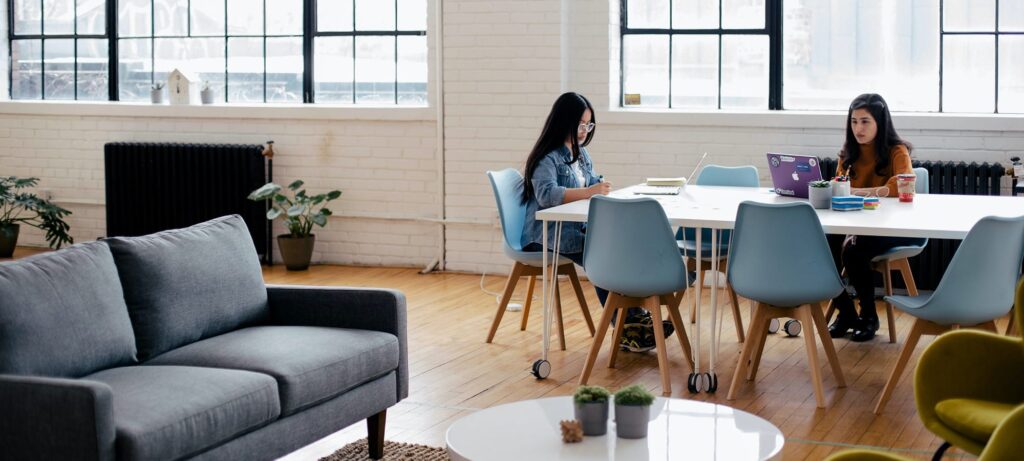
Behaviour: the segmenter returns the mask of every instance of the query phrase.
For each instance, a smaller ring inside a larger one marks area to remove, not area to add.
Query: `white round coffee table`
[[[570,444],[562,443],[559,425],[560,420],[574,419],[572,399],[566,396],[516,402],[485,409],[461,418],[449,427],[446,438],[448,452],[453,460],[494,461],[507,460],[679,460],[761,460],[780,459],[784,438],[778,428],[758,416],[725,406],[689,400],[658,398],[652,406],[648,437],[643,439],[621,439],[616,436],[613,404],[606,436],[585,436],[583,442]]]

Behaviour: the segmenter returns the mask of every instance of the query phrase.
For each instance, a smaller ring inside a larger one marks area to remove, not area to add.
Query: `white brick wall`
[[[497,215],[484,170],[521,167],[556,96],[567,89],[586,94],[595,105],[598,130],[590,149],[600,172],[617,186],[635,183],[647,176],[689,173],[701,151],[710,152],[709,163],[757,165],[766,181],[765,151],[833,155],[841,144],[844,113],[645,113],[613,109],[618,90],[618,0],[450,0],[443,3],[443,95],[431,84],[431,102],[443,97],[443,139],[431,110],[408,110],[298,108],[254,109],[255,115],[228,108],[175,108],[80,106],[24,109],[24,104],[0,103],[0,174],[34,175],[75,213],[70,221],[77,240],[89,240],[104,234],[102,148],[104,142],[127,140],[260,143],[273,138],[279,151],[274,176],[283,183],[301,177],[315,190],[339,188],[344,191],[328,229],[318,232],[316,261],[353,264],[422,266],[434,260],[443,241],[448,270],[507,274],[509,264],[501,252],[502,239],[493,224]],[[903,136],[915,144],[915,157],[926,159],[1004,162],[1008,156],[1024,154],[1024,118],[1011,116],[953,116],[938,114],[897,114],[895,123]],[[39,233],[28,231],[23,243],[42,245]],[[439,215],[442,205],[448,223],[442,236]],[[443,189],[438,169],[443,157]],[[438,54],[431,41],[431,60]],[[431,15],[438,5],[430,1]]]

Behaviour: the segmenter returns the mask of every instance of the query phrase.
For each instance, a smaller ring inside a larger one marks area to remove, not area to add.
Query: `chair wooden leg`
[[[845,378],[835,349],[833,340],[828,333],[826,323],[822,313],[820,304],[814,302],[810,310],[814,329],[817,333],[821,341],[838,387],[842,388],[846,386]]]
[[[669,363],[667,355],[667,347],[664,333],[664,329],[660,302],[658,296],[650,296],[645,301],[645,308],[652,314],[653,325],[659,368],[663,390],[663,395],[667,396],[671,396],[671,381],[669,373]]]
[[[683,292],[681,291],[670,300],[672,302],[665,302],[671,320],[676,331],[676,335],[681,346],[683,353],[691,372],[694,368],[693,356],[689,339],[684,328],[684,324],[679,310],[679,306],[683,297]]]
[[[583,316],[589,330],[591,336],[593,337],[595,333],[595,328],[593,322],[578,275],[574,266],[572,269],[567,272],[571,283],[575,292]]]
[[[805,344],[815,395],[816,403],[818,408],[825,408],[825,399],[820,367],[818,358],[816,341],[812,332],[806,332],[803,336],[805,340]],[[811,308],[808,304],[795,309],[794,313],[799,321],[804,325],[814,325],[814,321],[810,312]]]
[[[881,413],[891,396],[921,336],[932,330],[929,326],[934,325],[927,321],[920,319],[915,319],[913,326],[907,336],[899,357],[880,395],[873,412],[877,415]]]
[[[727,400],[734,400],[741,378],[745,376],[752,353],[757,341],[748,339],[744,344],[741,355],[739,357],[732,381],[727,396]],[[762,308],[763,303],[758,303],[754,309],[754,313],[750,323],[751,329],[762,327],[765,322],[766,310]],[[748,337],[756,334],[752,329]]]
[[[528,322],[529,316],[535,285],[536,280],[536,276],[529,276],[529,282],[528,289],[525,300],[524,305],[521,323],[521,331],[525,331]]]
[[[732,313],[734,320],[734,324],[738,340],[739,343],[743,343],[745,339],[742,317],[740,311],[738,297],[732,287],[733,286],[727,284],[726,286],[732,307]]]
[[[889,334],[889,343],[896,343],[896,329],[894,312],[891,303],[885,302]],[[883,267],[883,281],[884,291],[886,296],[892,296],[893,294],[892,281],[891,272],[893,268],[889,261],[885,261]]]
[[[491,343],[499,326],[501,320],[505,312],[510,299],[514,291],[518,281],[522,274],[526,266],[517,262],[514,266],[510,275],[506,283],[506,287],[496,313],[485,343]]]
[[[768,334],[768,328],[772,319],[768,315],[764,316],[762,325],[758,327],[751,324],[751,328],[750,332],[749,341],[754,341],[755,347],[752,354],[746,378],[749,382],[755,380],[759,369],[759,365],[763,354],[764,348]]]
[[[914,278],[907,259],[901,259],[893,262],[893,267],[899,271],[906,287],[909,295],[914,296],[918,296],[919,294]]]
[[[370,458],[375,460],[383,458],[384,454],[385,427],[386,421],[386,409],[366,419],[367,420],[368,444],[368,452]]]
[[[579,379],[579,385],[586,385],[590,376],[594,363],[599,352],[600,347],[609,327],[612,317],[615,312],[614,306],[617,295],[611,292],[604,308],[601,318],[596,326],[596,333],[585,361],[584,366]]]
[[[1015,318],[1015,313],[1016,307],[1010,310],[1008,318],[1008,324],[1004,335],[1011,336],[1017,334],[1017,330]]]
[[[555,294],[555,303],[558,332],[561,350],[566,351],[566,346],[564,324],[562,305],[559,285],[557,277],[554,284]]]
[[[618,311],[615,315],[617,318],[615,324],[614,333],[610,341],[609,350],[609,358],[607,366],[614,369],[620,347],[621,338],[624,330],[624,326],[627,315],[627,307],[619,308],[617,303],[614,309]]]

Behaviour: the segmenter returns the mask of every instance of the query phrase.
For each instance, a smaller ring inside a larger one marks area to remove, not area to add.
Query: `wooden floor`
[[[507,312],[493,344],[483,343],[496,309],[495,296],[480,290],[481,276],[444,273],[419,274],[413,269],[330,266],[314,266],[307,272],[287,272],[279,265],[263,270],[267,283],[377,287],[400,289],[407,297],[410,374],[410,396],[388,411],[386,436],[388,440],[444,447],[444,432],[457,419],[479,409],[517,400],[572,394],[591,341],[568,282],[562,280],[568,351],[554,351],[549,357],[553,370],[547,380],[536,380],[529,372],[532,362],[540,357],[542,309],[533,309],[527,331],[519,331],[521,312]],[[768,338],[757,382],[743,385],[735,402],[724,399],[740,349],[729,312],[723,318],[720,360],[717,369],[721,388],[717,394],[690,394],[684,389],[688,370],[676,341],[669,342],[673,396],[728,405],[764,417],[780,428],[785,436],[784,460],[820,459],[845,447],[875,447],[926,460],[941,442],[921,425],[914,408],[911,373],[906,373],[882,416],[873,416],[872,409],[911,323],[909,317],[897,314],[898,343],[889,344],[885,321],[874,342],[854,343],[844,339],[834,341],[849,387],[838,390],[818,344],[828,408],[816,409],[802,338],[790,338],[777,334]],[[638,382],[660,395],[661,387],[655,353],[620,353],[618,368],[606,369],[606,348],[599,357],[590,382],[614,389]],[[356,424],[282,458],[289,461],[315,460],[350,442],[366,436],[365,424]],[[600,312],[592,287],[584,280],[584,288],[596,322]],[[505,277],[490,276],[483,282],[488,291],[497,292],[503,288]],[[702,356],[706,362],[710,329],[705,325],[701,333],[705,346]],[[710,310],[706,288],[702,314],[706,325]],[[932,339],[923,339],[912,360],[913,364]],[[40,252],[29,248],[18,248],[15,258]],[[522,301],[527,283],[521,283],[514,298]],[[747,302],[741,300],[745,323],[749,320]],[[946,457],[968,457],[954,448]],[[682,309],[693,304],[688,293]],[[539,306],[539,287],[534,301]]]
[[[408,301],[410,396],[388,411],[386,436],[388,440],[444,446],[445,430],[457,419],[479,409],[517,400],[572,394],[591,340],[568,282],[563,279],[568,351],[555,351],[549,357],[554,371],[546,380],[537,380],[528,372],[533,361],[540,357],[542,309],[531,309],[530,323],[525,333],[519,330],[521,312],[507,313],[492,345],[483,343],[496,308],[495,296],[481,291],[480,276],[440,273],[422,275],[411,269],[317,266],[304,273],[289,273],[279,266],[264,270],[267,283],[388,287],[404,292]],[[875,447],[926,460],[942,441],[923,428],[914,408],[911,373],[906,373],[884,413],[876,418],[871,411],[910,325],[910,318],[897,315],[897,328],[900,334],[897,344],[888,344],[884,314],[882,329],[872,343],[854,343],[844,339],[834,341],[849,387],[837,390],[819,343],[828,408],[817,410],[802,339],[773,335],[768,338],[757,382],[744,385],[735,402],[724,399],[740,349],[729,313],[724,316],[718,373],[722,388],[717,394],[689,394],[685,389],[687,369],[676,341],[669,344],[673,396],[728,405],[764,417],[780,428],[785,436],[784,459],[819,459],[847,447]],[[605,368],[606,352],[601,353],[590,382],[614,389],[637,382],[657,393],[662,392],[655,353],[620,353],[618,368]],[[288,461],[317,459],[352,441],[366,436],[365,424],[357,424],[287,456]],[[484,286],[493,293],[503,289],[504,277],[487,277]],[[599,313],[592,287],[583,281],[595,322]],[[521,283],[515,299],[523,299],[526,283]],[[931,340],[920,343],[912,363]],[[705,325],[701,338],[707,342],[711,331]],[[964,453],[953,450],[946,456],[965,457]],[[747,301],[741,301],[744,318],[748,315]],[[703,317],[710,315],[706,294]]]

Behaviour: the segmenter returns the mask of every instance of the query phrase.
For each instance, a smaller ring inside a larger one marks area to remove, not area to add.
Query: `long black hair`
[[[570,140],[571,159],[570,164],[578,161],[580,154],[580,146],[588,146],[596,131],[596,116],[589,100],[580,94],[573,92],[567,92],[557,98],[550,111],[541,133],[526,161],[524,173],[523,203],[527,203],[533,196],[532,178],[535,170],[542,159],[553,150],[565,145],[566,141]],[[591,112],[591,123],[595,123],[595,128],[588,133],[583,143],[579,143],[577,135],[580,121],[584,113],[588,108]]]
[[[866,109],[874,119],[877,127],[877,132],[873,142],[877,159],[875,170],[877,176],[887,176],[891,161],[890,155],[891,149],[898,145],[904,145],[909,152],[912,148],[911,144],[903,140],[896,132],[888,106],[884,99],[878,94],[869,93],[857,96],[850,104],[846,121],[846,134],[845,141],[840,157],[843,168],[848,174],[853,175],[852,165],[857,161],[860,155],[860,145],[854,135],[851,123],[853,111],[859,109]]]

